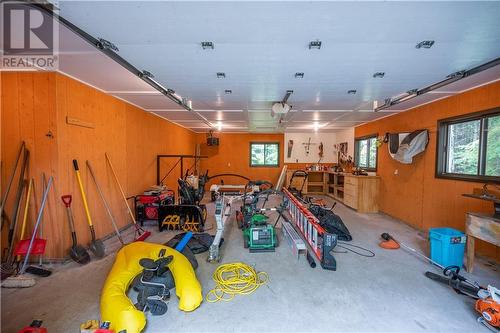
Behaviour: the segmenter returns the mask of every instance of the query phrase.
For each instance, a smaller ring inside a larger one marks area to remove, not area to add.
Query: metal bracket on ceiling
[[[467,77],[481,72],[496,66],[500,64],[500,58],[497,58],[490,61],[480,65],[472,68],[468,70],[464,70],[458,71],[446,76],[446,79],[420,89],[413,89],[407,92],[405,96],[394,98],[386,98],[384,104],[374,109],[374,112],[380,111],[388,108],[395,105],[409,100],[413,98],[443,87],[452,83],[460,80]]]
[[[107,49],[111,50],[115,52],[119,52],[119,50],[117,46],[113,43],[107,40],[102,38],[98,38],[98,41],[96,45],[98,48],[102,50]]]
[[[150,78],[154,78],[154,76],[151,72],[144,70],[143,70],[141,74],[140,73],[141,78],[146,77]],[[168,88],[167,91],[169,90]]]

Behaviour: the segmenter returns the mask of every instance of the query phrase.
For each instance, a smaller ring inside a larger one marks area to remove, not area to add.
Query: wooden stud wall
[[[158,117],[61,74],[30,72],[1,72],[2,108],[2,185],[6,183],[21,141],[25,140],[31,155],[29,175],[36,178],[38,201],[41,196],[41,172],[55,176],[55,186],[49,201],[44,221],[44,231],[48,240],[47,258],[64,258],[71,243],[65,208],[60,199],[61,194],[73,194],[73,210],[79,242],[86,244],[90,236],[72,163],[73,158],[78,159],[96,231],[97,238],[112,233],[112,228],[84,162],[89,160],[117,219],[120,227],[130,223],[110,170],[105,163],[104,152],[109,153],[127,196],[138,194],[155,183],[156,154],[193,154],[196,141],[195,133]],[[67,124],[67,117],[86,123],[92,124],[93,128]],[[167,185],[175,189],[178,172],[167,180]],[[10,217],[12,211],[13,193],[6,209]],[[35,210],[33,206],[29,224],[33,225]],[[53,134],[52,138],[46,136],[49,130]],[[2,241],[7,229],[2,229]],[[163,167],[168,168],[168,160]]]
[[[400,114],[365,124],[355,128],[355,137],[376,133],[381,136],[388,132],[408,132],[419,129],[428,129],[430,133],[429,145],[424,153],[416,157],[411,165],[404,165],[392,159],[389,155],[387,145],[382,145],[378,151],[378,167],[377,174],[381,176],[379,203],[380,210],[392,216],[402,220],[419,229],[426,230],[433,227],[449,226],[463,231],[465,227],[465,212],[493,212],[493,205],[485,201],[462,197],[462,193],[472,193],[474,188],[482,187],[483,183],[478,183],[434,178],[435,166],[437,121],[441,119],[488,109],[500,106],[500,82],[497,82],[419,107]],[[477,252],[500,259],[500,248],[481,242],[477,248]],[[399,175],[393,174],[397,168]]]

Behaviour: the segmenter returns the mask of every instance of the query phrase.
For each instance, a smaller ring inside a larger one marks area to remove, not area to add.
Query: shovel
[[[86,196],[80,174],[77,160],[73,160],[73,163],[81,194],[86,215],[90,230],[92,239],[89,248],[96,257],[101,258],[105,256],[105,249],[102,240],[96,239],[95,232],[87,202]]]
[[[90,262],[90,256],[87,251],[83,246],[77,244],[77,240],[71,208],[72,196],[70,195],[63,195],[61,198],[67,209],[67,214],[71,232],[72,240],[72,246],[69,252],[71,258],[76,262],[83,265]]]

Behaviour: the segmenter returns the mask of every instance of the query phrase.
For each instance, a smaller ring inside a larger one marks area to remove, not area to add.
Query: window
[[[252,142],[250,145],[250,167],[275,167],[279,166],[279,143],[273,143]]]
[[[355,166],[364,169],[368,171],[376,171],[377,167],[377,144],[376,146],[377,135],[371,135],[366,137],[356,138],[355,141]]]
[[[436,172],[436,177],[441,178],[448,178],[475,181],[496,182],[500,182],[500,107],[482,112],[464,116],[451,118],[438,121],[437,163]]]

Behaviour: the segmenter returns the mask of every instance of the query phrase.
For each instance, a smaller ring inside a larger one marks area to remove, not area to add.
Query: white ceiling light
[[[319,40],[314,40],[316,41],[311,41],[309,44],[309,49],[320,49],[322,45],[322,42]]]
[[[222,125],[223,127],[222,122],[218,121],[220,122],[217,122],[217,127],[218,131],[221,131],[222,129]]]
[[[418,49],[423,48],[427,49],[431,48],[434,45],[435,41],[433,40],[425,40],[420,42],[414,46]]]
[[[315,132],[317,132],[319,130],[320,126],[318,122],[314,122],[313,127]]]
[[[203,41],[205,42],[201,42],[201,45],[204,50],[207,49],[214,49],[214,43],[209,41]]]

